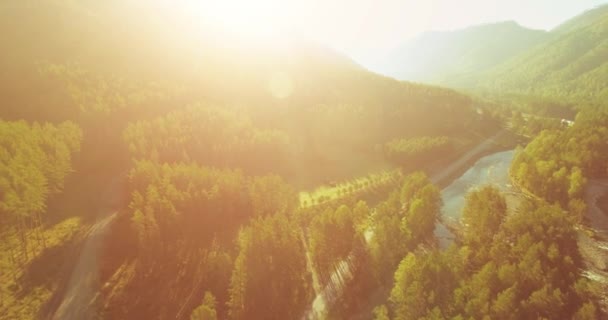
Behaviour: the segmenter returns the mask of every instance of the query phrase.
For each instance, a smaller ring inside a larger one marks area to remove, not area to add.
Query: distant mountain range
[[[487,74],[480,74],[472,83],[474,87],[486,89],[492,91],[505,91],[556,99],[578,104],[585,103],[599,104],[608,101],[608,4],[585,13],[565,23],[553,30],[545,41],[527,51],[508,60]]]
[[[527,50],[545,40],[548,33],[544,31],[527,29],[512,21],[482,25],[451,32],[427,32],[407,42],[389,55],[384,61],[379,63],[379,71],[399,79],[440,84],[449,83],[451,79],[457,76],[490,69],[514,56]]]
[[[402,80],[416,81],[487,92],[514,93],[569,101],[575,103],[600,103],[608,100],[608,16],[608,4],[588,11],[562,24],[549,32],[527,29],[513,22],[506,22],[477,26],[453,32],[434,32],[426,33],[408,42],[390,54],[377,70]]]

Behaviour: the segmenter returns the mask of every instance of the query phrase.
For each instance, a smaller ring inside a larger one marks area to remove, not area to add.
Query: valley
[[[0,320],[163,319],[215,320],[220,319],[363,319],[386,320],[435,319],[605,319],[608,315],[608,83],[607,72],[608,4],[553,3],[540,13],[527,6],[489,12],[491,5],[513,6],[500,0],[458,12],[443,0],[432,3],[342,3],[332,0],[325,4],[238,0],[216,1],[120,1],[42,0],[37,2],[8,0],[0,5],[0,30],[3,46],[0,60]],[[376,55],[376,63],[359,63],[363,52]],[[529,27],[531,16],[543,28]],[[390,42],[396,45],[384,56]]]

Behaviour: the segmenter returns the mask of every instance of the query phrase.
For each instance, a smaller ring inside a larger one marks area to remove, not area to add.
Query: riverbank
[[[600,304],[603,310],[604,314],[608,314],[608,211],[605,207],[605,202],[608,197],[608,180],[590,180],[585,190],[585,201],[588,207],[585,217],[585,227],[591,232],[586,232],[582,231],[578,233],[578,241],[579,249],[585,265],[584,276],[593,281],[599,285],[603,294],[600,298]]]
[[[396,169],[353,179],[333,186],[321,186],[312,191],[303,191],[299,192],[300,205],[305,208],[314,206],[327,205],[348,198],[354,198],[365,201],[372,207],[384,199],[392,191],[399,187],[398,183],[401,178],[416,171],[424,171],[433,183],[441,189],[448,186],[482,158],[495,153],[514,149],[517,145],[525,143],[525,139],[505,129],[502,129],[490,137],[486,138],[454,152],[447,157],[437,160],[422,167],[411,169]],[[361,188],[348,192],[344,192],[350,186],[364,185],[356,183],[366,181],[373,182],[366,185],[374,187]],[[383,183],[379,183],[372,178],[376,176],[386,178]]]
[[[483,157],[499,152],[513,149],[518,145],[525,142],[522,138],[505,129],[503,129],[491,137],[483,141],[472,148],[464,150],[448,159],[431,165],[425,171],[435,185],[437,185],[440,189],[444,189],[461,176],[472,166]]]
[[[577,232],[577,244],[583,263],[581,270],[582,276],[588,279],[597,285],[600,290],[599,302],[603,315],[608,314],[608,210],[607,206],[608,196],[608,180],[592,180],[586,184],[584,198],[587,208],[583,221],[575,227]],[[543,201],[543,199],[537,196],[519,184],[510,173],[509,178],[513,186],[523,195],[533,200]]]
[[[456,155],[448,162],[443,158],[440,164],[434,164],[433,170],[427,171],[433,182],[441,188],[443,199],[446,193],[450,193],[450,197],[459,198],[464,205],[464,196],[472,185],[491,183],[506,184],[508,180],[508,169],[516,143],[502,144],[495,142],[500,135],[485,140],[478,144]],[[387,299],[393,286],[377,288],[374,292],[370,293],[369,300],[360,310],[357,314],[351,315],[350,319],[362,320],[371,318],[373,308]],[[451,220],[445,216],[446,211],[460,211],[461,204],[457,204],[452,201],[444,201],[442,220],[435,232],[442,241],[451,237],[445,233],[458,233],[457,227],[458,219]],[[455,193],[449,187],[457,183],[459,191]],[[464,176],[466,181],[457,182]],[[472,169],[471,174],[466,173]],[[471,184],[471,179],[476,181]],[[508,133],[498,133],[504,135]]]

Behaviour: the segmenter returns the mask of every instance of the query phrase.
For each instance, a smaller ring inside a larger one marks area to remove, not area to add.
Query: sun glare
[[[289,23],[294,8],[291,7],[290,1],[278,0],[187,0],[188,6],[193,12],[207,23],[223,28],[232,33],[250,38],[258,38],[266,39],[275,37],[289,27]]]

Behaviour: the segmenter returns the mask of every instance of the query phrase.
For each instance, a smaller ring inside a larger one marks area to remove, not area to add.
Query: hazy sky
[[[378,56],[408,39],[422,32],[432,30],[452,30],[483,23],[513,20],[526,27],[549,30],[568,19],[598,5],[608,2],[608,0],[180,0],[190,3],[194,11],[199,11],[204,20],[215,20],[248,31],[255,31],[262,28],[271,29],[284,28],[288,25],[297,29],[308,36],[343,52],[361,61]]]
[[[318,20],[312,21],[308,29],[312,36],[356,57],[365,58],[378,50],[382,51],[398,45],[406,39],[428,30],[452,30],[482,23],[510,20],[514,20],[526,27],[549,30],[568,19],[586,10],[606,2],[606,0],[334,0],[318,1]]]

